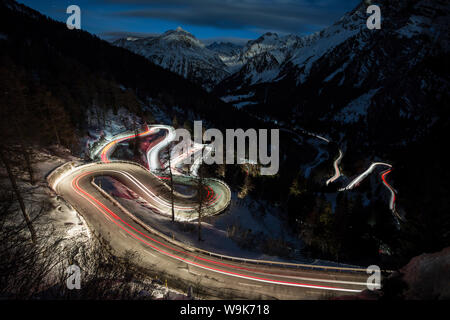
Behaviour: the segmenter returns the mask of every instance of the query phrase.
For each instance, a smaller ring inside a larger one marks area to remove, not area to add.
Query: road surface
[[[91,228],[104,237],[118,254],[124,254],[126,250],[134,250],[140,255],[142,266],[156,271],[165,272],[169,279],[175,278],[194,283],[201,280],[203,289],[207,291],[209,295],[219,297],[226,292],[242,298],[274,298],[278,299],[317,298],[324,296],[324,291],[336,292],[340,294],[358,293],[365,288],[367,276],[364,272],[351,273],[347,272],[319,271],[258,265],[216,258],[196,252],[192,252],[190,247],[177,246],[150,232],[107,199],[90,183],[95,176],[111,176],[119,180],[129,188],[149,202],[163,210],[167,193],[158,193],[154,190],[164,190],[159,179],[151,175],[142,167],[126,163],[109,162],[79,167],[66,176],[56,185],[56,191],[82,214]],[[177,210],[189,210],[192,203],[189,199],[176,198]],[[224,202],[214,201],[209,205],[214,210],[219,210]]]
[[[206,252],[189,246],[156,232],[157,226],[145,226],[132,213],[117,206],[92,180],[98,176],[110,176],[119,181],[148,202],[154,209],[162,212],[170,210],[170,191],[160,178],[145,168],[134,163],[111,161],[108,157],[117,142],[107,145],[101,154],[104,161],[72,168],[59,177],[52,186],[54,190],[72,205],[85,219],[92,230],[107,240],[117,255],[124,255],[127,250],[138,252],[140,259],[139,264],[157,275],[163,273],[171,286],[187,289],[188,284],[202,291],[207,297],[228,298],[273,299],[315,299],[327,297],[331,294],[340,295],[354,294],[366,289],[367,274],[364,269],[331,268],[323,266],[291,265],[241,259],[234,257],[228,257]],[[219,180],[212,179],[207,182],[209,192],[206,208],[210,214],[221,211],[228,205],[230,196],[229,188]],[[184,197],[175,195],[175,207],[177,216],[188,215],[195,215],[197,206],[195,197]],[[149,161],[157,161],[160,167],[159,154],[163,148],[155,146],[157,152],[149,150]],[[155,132],[155,128],[149,128],[144,134]],[[160,144],[168,145],[165,138]]]
[[[347,191],[359,186],[360,183],[372,173],[377,166],[385,166],[390,168],[387,172],[383,172],[381,176],[383,183],[390,192],[391,196],[389,202],[389,207],[393,214],[400,220],[405,220],[397,212],[395,207],[396,195],[396,191],[385,181],[385,176],[392,171],[392,165],[387,163],[379,162],[373,162],[368,169],[359,175],[349,183],[346,187],[339,189],[339,191]],[[333,164],[335,174],[325,182],[327,186],[331,183],[335,182],[342,174],[340,170],[339,165],[343,157],[343,153],[341,149],[339,149],[339,155],[335,160]],[[310,132],[298,127],[297,130],[299,130],[304,134],[314,137],[323,141],[327,143],[332,143],[329,139],[314,133]],[[309,166],[305,172],[305,177],[309,176],[310,172],[320,161],[321,151],[319,153],[312,165]],[[282,128],[280,130],[292,133],[293,134],[299,136],[298,133],[290,129]]]
[[[339,155],[337,159],[335,160],[333,165],[334,167],[335,173],[331,178],[326,181],[326,185],[328,185],[331,183],[332,183],[338,179],[341,175],[340,168],[339,170],[339,165],[343,156],[343,154],[341,150],[339,148]]]

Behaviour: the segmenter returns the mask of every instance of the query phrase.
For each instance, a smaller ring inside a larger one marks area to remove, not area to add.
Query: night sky
[[[188,1],[176,0],[62,0],[58,1],[46,0],[18,0],[22,3],[57,20],[65,22],[68,16],[66,9],[69,5],[76,4],[81,8],[81,28],[95,34],[104,39],[111,40],[127,36],[142,36],[165,32],[170,29],[174,29],[180,26],[206,42],[214,40],[241,42],[256,38],[266,32],[276,32],[280,34],[290,33],[305,35],[322,29],[330,25],[348,11],[355,7],[361,0],[206,0],[192,0]]]

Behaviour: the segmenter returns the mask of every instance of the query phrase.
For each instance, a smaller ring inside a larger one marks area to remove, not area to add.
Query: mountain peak
[[[174,41],[178,41],[182,40],[183,41],[187,41],[195,43],[198,45],[202,45],[201,43],[194,35],[178,26],[175,30],[169,30],[163,33],[160,37],[167,40]]]
[[[271,37],[278,38],[278,34],[274,32],[268,32],[264,33],[261,37]]]
[[[185,30],[180,26],[179,26],[174,30],[168,30],[164,33],[161,35],[169,34],[186,35],[190,36],[191,37],[196,38],[191,33]]]

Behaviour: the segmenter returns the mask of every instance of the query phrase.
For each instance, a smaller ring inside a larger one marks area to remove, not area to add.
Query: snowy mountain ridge
[[[170,30],[160,35],[143,38],[129,37],[117,40],[113,44],[130,50],[147,58],[153,62],[182,76],[197,82],[209,90],[221,81],[231,75],[242,70],[242,72],[250,70],[250,75],[256,72],[254,83],[261,79],[258,73],[267,73],[268,69],[278,69],[286,59],[292,56],[295,49],[302,47],[302,38],[295,35],[279,36],[275,33],[266,33],[257,39],[248,41],[244,47],[230,42],[214,42],[207,46],[190,33],[179,27],[175,30]],[[245,70],[241,69],[245,66]]]
[[[149,59],[149,60],[162,67],[201,84],[207,89],[212,89],[213,86],[228,75],[227,67],[220,58],[219,54],[207,48],[203,43],[190,33],[179,27],[175,30],[170,30],[160,35],[138,39],[134,38],[120,39],[114,42],[114,45],[128,49]]]
[[[330,42],[336,45],[357,34],[365,23],[365,15],[363,18],[357,9],[355,15],[346,15],[334,25],[320,32],[304,37],[291,34],[281,36],[276,33],[268,32],[242,46],[228,42],[215,42],[207,46],[190,33],[179,27],[175,30],[169,30],[160,35],[143,38],[130,37],[123,39],[116,40],[113,44],[130,50],[147,58],[153,62],[182,76],[200,84],[208,90],[212,89],[220,82],[228,77],[236,79],[245,84],[254,84],[274,81],[281,76],[286,65],[292,64],[298,66],[305,64],[305,74],[307,74],[308,66],[330,48]],[[310,59],[312,55],[315,59]]]
[[[303,37],[295,35],[279,35],[275,33],[266,33],[242,46],[229,43],[214,43],[206,46],[192,35],[181,28],[167,32],[159,36],[131,41],[119,40],[116,43],[148,58],[155,63],[199,83],[236,107],[257,108],[261,112],[291,114],[291,120],[308,118],[343,123],[353,123],[375,119],[382,110],[394,110],[392,117],[402,119],[414,119],[424,124],[431,123],[435,113],[426,108],[427,95],[439,97],[446,92],[445,86],[437,85],[438,79],[445,79],[429,62],[430,57],[439,61],[449,50],[449,2],[444,0],[381,0],[377,3],[382,7],[382,30],[368,30],[366,23],[368,17],[367,8],[373,1],[365,0],[333,24],[319,32]],[[411,101],[418,101],[417,105],[412,105]]]

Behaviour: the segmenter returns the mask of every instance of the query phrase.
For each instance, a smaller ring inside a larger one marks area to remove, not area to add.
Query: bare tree
[[[216,175],[217,173],[220,177],[224,178],[226,175],[226,165],[224,164],[220,164],[217,166]]]
[[[241,189],[239,193],[238,194],[238,198],[243,199],[247,196],[250,191],[254,189],[254,187],[251,181],[251,176],[250,169],[251,171],[251,166],[247,164],[243,164],[242,167],[242,169],[246,174],[243,185],[242,184]]]
[[[26,240],[22,231],[26,227],[25,223],[11,224],[11,220],[16,211],[12,205],[14,200],[9,191],[0,190],[0,298],[5,299],[148,299],[153,299],[156,287],[148,275],[148,270],[139,267],[140,256],[136,253],[128,251],[122,256],[118,257],[114,255],[112,249],[106,240],[97,235],[88,240],[81,241],[75,238],[67,239],[64,234],[57,233],[54,225],[48,223],[46,219],[40,221],[34,220],[37,232],[37,244],[33,244]],[[76,265],[80,267],[82,273],[80,290],[70,290],[67,286],[67,268],[71,265]],[[34,207],[37,211],[35,218],[43,218],[48,210],[43,202],[39,207]]]
[[[24,158],[26,165],[29,177],[30,182],[33,186],[35,182],[34,179],[34,172],[32,166],[31,159],[33,154],[33,150],[34,149],[23,146],[23,152]]]
[[[13,205],[14,199],[10,191],[0,190],[0,197],[0,296],[4,299],[19,299],[30,298],[49,285],[46,281],[51,270],[59,261],[54,255],[58,250],[58,244],[61,239],[53,241],[54,235],[54,231],[48,224],[42,225],[41,235],[38,234],[36,243],[29,242],[23,231],[27,227],[25,222],[15,222],[14,216],[17,212]],[[38,218],[48,209],[45,201],[33,207],[36,212],[34,220]]]
[[[137,122],[136,118],[133,118],[132,123],[132,129],[133,131],[135,136],[133,141],[131,142],[130,142],[133,149],[133,152],[134,156],[138,156],[139,154],[140,139],[139,132],[139,125]]]
[[[57,144],[68,147],[75,141],[74,129],[71,124],[68,116],[63,106],[61,101],[56,98],[49,92],[45,92],[37,101],[38,105],[37,108],[41,114],[43,125],[42,129],[47,137],[53,136],[55,139]]]
[[[21,146],[23,155],[28,173],[30,182],[33,186],[34,182],[34,173],[31,162],[31,158],[33,154],[33,149],[28,146],[25,139],[22,131],[21,128],[16,119],[13,119],[15,128],[16,128],[17,135],[20,141]]]
[[[205,182],[204,171],[203,167],[200,167],[198,171],[198,175],[196,181],[197,196],[197,200],[198,224],[198,239],[199,241],[203,241],[201,234],[201,224],[205,207],[206,194],[205,190],[206,186]],[[205,147],[203,147],[202,151],[202,155],[203,153]]]
[[[171,206],[171,210],[172,222],[176,221],[175,220],[175,207],[174,203],[175,199],[174,192],[174,186],[173,175],[171,157],[172,152],[173,148],[173,144],[169,144],[167,148],[165,150],[163,156],[167,157],[167,164],[168,164],[167,168],[162,169],[164,170],[168,173],[169,177],[170,198]]]
[[[175,193],[173,174],[172,166],[171,155],[173,149],[173,145],[169,144],[168,146],[161,151],[161,159],[165,160],[165,166],[158,170],[159,173],[164,176],[168,175],[168,177],[162,177],[167,180],[167,184],[163,182],[157,190],[164,195],[168,194],[167,193],[167,187],[170,193],[171,213],[171,221],[175,223],[175,197],[174,193]]]
[[[168,166],[169,180],[169,184],[171,196],[171,206],[172,218],[172,222],[176,221],[175,220],[174,198],[174,188],[173,175],[172,168],[171,163],[172,165],[171,158],[172,148],[172,144],[169,144],[168,151]]]
[[[50,115],[49,120],[51,124],[51,126],[55,135],[56,140],[58,145],[61,145],[61,141],[58,130],[56,124],[55,120],[54,119],[52,115],[51,117]]]
[[[26,210],[24,202],[20,191],[18,187],[16,182],[15,177],[12,171],[7,157],[4,151],[4,147],[0,144],[0,158],[3,163],[4,163],[11,185],[19,203],[24,219],[31,234],[31,238],[34,243],[36,243],[36,233],[33,226],[31,222],[31,220]]]

